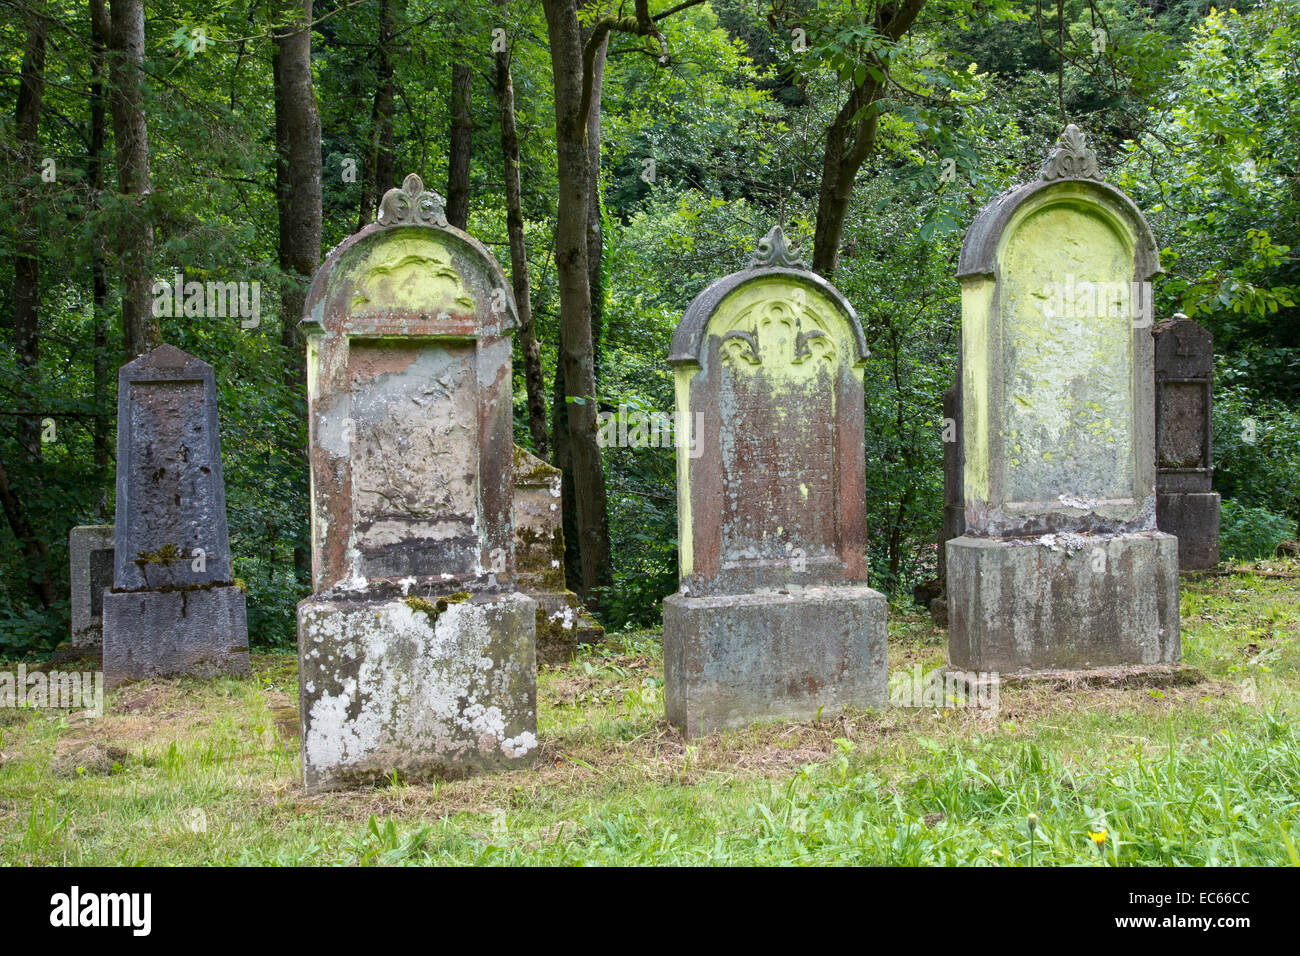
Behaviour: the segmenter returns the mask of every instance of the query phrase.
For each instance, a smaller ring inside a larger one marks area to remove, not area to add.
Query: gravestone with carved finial
[[[883,706],[887,697],[886,600],[867,585],[864,464],[864,367],[868,352],[858,316],[840,292],[796,258],[778,226],[762,240],[749,268],[714,282],[692,302],[675,332],[669,361],[674,369],[678,429],[679,591],[664,601],[665,688],[668,719],[689,735],[766,719],[809,717],[844,707]]]
[[[961,402],[965,533],[946,542],[950,662],[961,670],[1003,673],[1169,664],[1180,654],[1176,540],[1156,530],[1154,375],[1150,280],[1161,271],[1155,239],[1142,214],[1127,196],[1102,180],[1095,154],[1078,128],[1069,125],[1045,161],[1038,179],[1002,194],[978,215],[966,234],[957,274],[962,288]]]
[[[511,290],[497,262],[475,239],[446,223],[442,201],[413,174],[383,197],[378,219],[331,252],[313,280],[302,323],[307,339],[314,593],[298,609],[303,771],[308,788],[317,789],[392,777],[451,777],[527,764],[536,748],[535,603],[516,590],[512,528],[513,461],[510,332],[518,322]]]

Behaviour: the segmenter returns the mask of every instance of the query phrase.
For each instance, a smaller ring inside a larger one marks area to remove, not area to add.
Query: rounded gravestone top
[[[700,363],[700,353],[709,321],[729,294],[748,282],[774,277],[788,278],[807,284],[823,294],[841,313],[852,333],[856,362],[864,361],[869,355],[862,326],[855,310],[838,289],[821,276],[809,270],[793,252],[780,226],[774,226],[759,243],[748,268],[716,280],[695,297],[684,314],[675,331],[668,360],[672,365]]]
[[[1084,133],[1070,123],[1044,161],[1038,179],[1003,192],[982,209],[965,233],[957,273],[958,279],[979,276],[991,277],[995,274],[998,254],[1003,234],[1021,208],[1035,200],[1049,201],[1058,196],[1061,200],[1099,205],[1124,220],[1138,241],[1134,251],[1136,279],[1143,281],[1163,272],[1154,234],[1142,213],[1127,195],[1102,179],[1094,151],[1086,147]]]

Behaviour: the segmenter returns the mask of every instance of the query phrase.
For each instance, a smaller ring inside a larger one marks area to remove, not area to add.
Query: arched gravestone
[[[887,697],[886,601],[866,584],[863,368],[868,351],[856,313],[840,292],[793,257],[778,226],[762,242],[750,268],[714,282],[693,301],[676,330],[669,360],[675,371],[680,562],[680,589],[664,601],[665,678],[668,719],[689,734],[771,718],[812,716],[824,707],[884,705]]]
[[[302,324],[307,336],[314,593],[298,609],[303,768],[307,786],[314,789],[400,774],[447,777],[525,764],[536,746],[534,601],[515,591],[511,512],[513,464],[510,331],[517,323],[513,299],[499,265],[477,241],[446,223],[441,200],[412,175],[382,200],[379,218],[331,252],[312,283]]]
[[[1180,570],[1213,569],[1219,562],[1220,496],[1212,491],[1212,414],[1213,346],[1209,330],[1182,314],[1155,325],[1157,473],[1157,522],[1160,530],[1177,536]]]
[[[1152,344],[1149,280],[1161,270],[1155,240],[1141,213],[1124,194],[1101,180],[1095,156],[1076,127],[1069,126],[1049,155],[1038,180],[1003,194],[981,212],[965,236],[958,273],[963,288],[962,398],[966,532],[946,543],[950,662],[960,669],[1006,672],[1153,664],[1179,659],[1176,541],[1155,530],[1155,471]]]
[[[121,367],[118,377],[118,422],[113,587],[102,594],[103,668],[108,687],[133,679],[187,675],[250,675],[245,594],[232,580],[213,366],[166,343]]]

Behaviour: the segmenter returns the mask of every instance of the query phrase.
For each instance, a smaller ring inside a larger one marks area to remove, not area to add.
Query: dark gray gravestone
[[[676,376],[680,591],[664,600],[665,691],[668,720],[688,735],[773,718],[803,718],[844,706],[883,706],[887,698],[886,600],[867,585],[864,473],[864,369],[867,351],[858,316],[840,292],[793,257],[778,227],[762,241],[750,267],[712,283],[693,301],[675,332],[670,359]]]
[[[1181,314],[1154,326],[1156,365],[1157,519],[1160,530],[1178,537],[1180,570],[1213,569],[1219,562],[1220,496],[1212,491],[1212,406],[1213,344],[1211,334],[1203,326]]]
[[[109,687],[130,679],[184,675],[250,674],[244,592],[232,583],[213,367],[171,345],[162,345],[119,370],[117,476],[113,588],[103,598],[104,672]]]

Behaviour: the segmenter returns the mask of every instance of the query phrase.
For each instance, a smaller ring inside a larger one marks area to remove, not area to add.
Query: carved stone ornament
[[[404,178],[402,187],[388,190],[382,199],[377,221],[383,226],[406,225],[435,225],[444,228],[448,226],[443,198],[435,192],[425,190],[420,176],[413,173]]]
[[[759,242],[756,250],[751,259],[751,268],[764,268],[781,267],[806,270],[807,266],[795,253],[785,237],[781,227],[777,225]]]
[[[1095,152],[1086,146],[1085,135],[1075,124],[1069,124],[1061,135],[1056,145],[1050,151],[1041,168],[1040,179],[1048,181],[1063,179],[1102,179]]]

